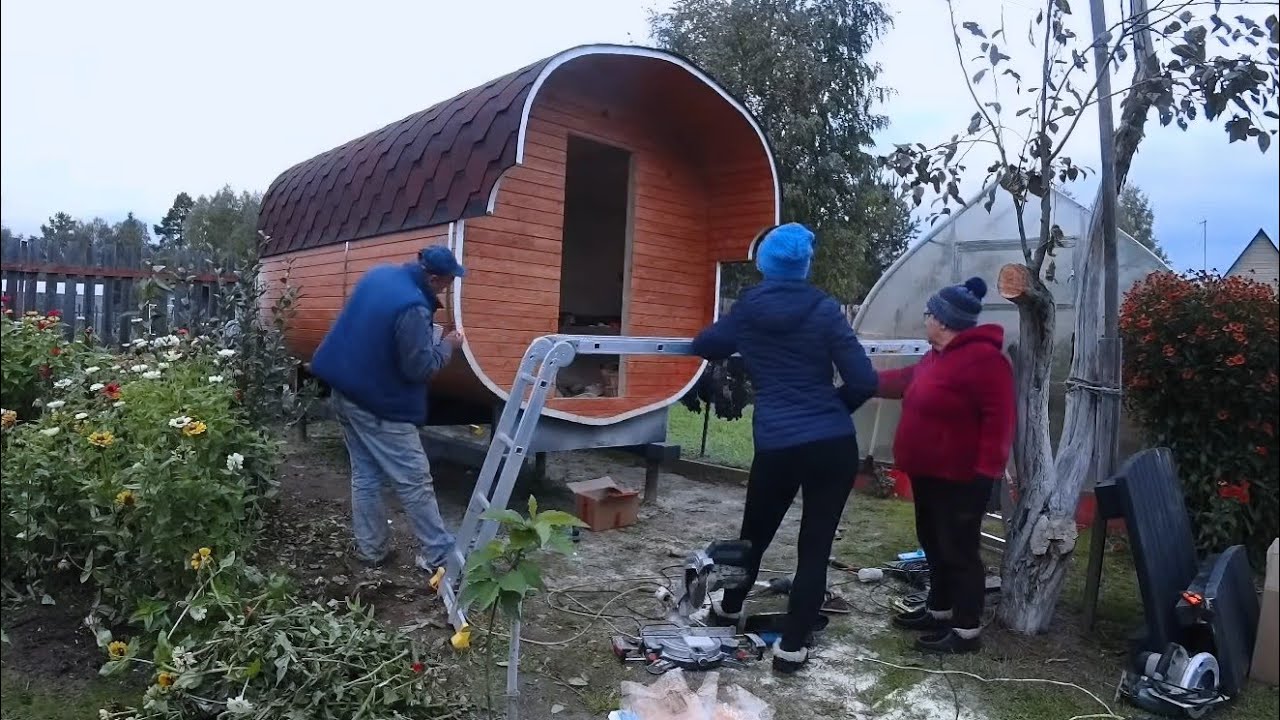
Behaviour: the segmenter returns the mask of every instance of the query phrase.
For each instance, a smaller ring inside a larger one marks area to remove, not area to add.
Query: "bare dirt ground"
[[[744,494],[740,486],[664,473],[659,501],[643,508],[636,526],[602,533],[584,532],[573,556],[549,560],[544,574],[550,591],[527,603],[522,662],[522,717],[597,720],[618,707],[620,684],[624,679],[647,684],[655,679],[638,666],[622,666],[609,650],[613,631],[634,632],[638,623],[663,620],[663,612],[651,593],[658,583],[674,587],[682,557],[714,539],[736,537]],[[740,684],[771,704],[778,720],[810,718],[1034,718],[1059,716],[988,709],[981,684],[876,664],[870,658],[940,670],[944,665],[914,654],[906,640],[888,628],[889,599],[901,589],[887,584],[868,589],[835,569],[830,578],[854,607],[852,614],[834,617],[808,670],[793,679],[774,676],[767,661],[721,672],[720,685]],[[401,559],[398,566],[376,571],[355,568],[348,559],[349,477],[342,445],[333,425],[312,425],[309,441],[292,443],[284,465],[282,515],[264,545],[264,555],[291,569],[312,594],[337,598],[354,595],[373,605],[384,622],[404,628],[447,654],[448,627],[440,602],[426,586],[426,576],[410,567],[413,550],[405,521],[395,501],[388,498],[395,541]],[[644,467],[624,456],[579,451],[549,457],[547,484],[536,493],[543,507],[571,508],[564,482],[609,475],[623,485],[641,487]],[[888,537],[875,537],[883,522],[849,511],[836,550],[852,556],[910,549],[911,521]],[[432,468],[445,521],[457,528],[476,477],[475,469],[438,462]],[[793,566],[800,503],[796,503],[765,560],[765,567],[786,575]],[[479,636],[471,652],[456,654],[458,681],[471,684],[476,702],[483,704],[484,654]],[[1018,639],[991,637],[994,663],[1009,661],[1025,670],[1020,656],[1026,655],[1038,666],[1045,652]],[[496,707],[501,707],[505,668],[492,666]],[[1083,692],[1067,706],[1102,712]],[[786,601],[777,597],[749,609],[782,609]],[[511,506],[523,509],[529,488],[519,487]],[[494,662],[505,660],[506,642],[497,642]],[[1098,676],[1083,679],[1111,698]],[[1044,698],[1052,703],[1059,693],[1048,689]],[[973,669],[960,663],[946,667]],[[691,685],[702,682],[691,673]]]

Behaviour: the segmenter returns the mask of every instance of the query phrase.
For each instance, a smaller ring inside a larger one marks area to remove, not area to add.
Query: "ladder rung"
[[[490,508],[491,504],[488,498],[481,494],[477,494],[473,496],[473,501],[480,506],[482,511],[486,511]]]
[[[514,447],[514,440],[508,434],[501,432],[494,432],[494,441],[502,444],[508,447]]]
[[[519,374],[519,378],[523,380],[532,384],[536,384],[538,381],[538,377],[531,373],[523,372]]]

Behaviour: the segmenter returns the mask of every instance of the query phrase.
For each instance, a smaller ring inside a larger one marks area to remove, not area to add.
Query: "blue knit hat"
[[[760,243],[756,256],[757,267],[766,279],[789,280],[802,280],[807,279],[814,252],[814,234],[806,227],[798,223],[787,223],[771,230]]]
[[[465,276],[465,270],[448,248],[442,245],[433,245],[422,249],[418,258],[419,264],[428,274],[452,277],[461,277]]]
[[[975,326],[983,306],[982,301],[987,292],[987,285],[980,277],[972,277],[960,285],[944,287],[927,300],[927,311],[946,328],[956,331],[966,330]]]

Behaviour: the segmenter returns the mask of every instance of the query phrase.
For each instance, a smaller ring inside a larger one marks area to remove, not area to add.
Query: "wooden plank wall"
[[[473,352],[487,377],[501,387],[509,387],[524,351],[535,336],[557,331],[565,169],[568,137],[572,134],[627,150],[633,154],[633,210],[631,272],[624,335],[691,336],[710,321],[713,293],[707,270],[710,260],[707,249],[707,188],[699,166],[665,140],[662,133],[644,113],[626,112],[549,82],[535,102],[528,129],[524,165],[512,168],[502,179],[493,216],[466,221],[463,253],[471,274],[462,286],[463,323]],[[688,358],[633,357],[625,360],[623,397],[591,399],[554,399],[550,408],[590,417],[606,417],[670,398],[691,380],[700,363]]]
[[[439,226],[354,241],[348,248],[343,244],[331,245],[265,258],[262,263],[262,277],[268,287],[261,300],[267,307],[281,297],[286,282],[298,292],[296,311],[287,334],[287,341],[291,352],[308,361],[338,314],[346,298],[365,271],[379,264],[410,262],[424,246],[448,243],[448,226]],[[436,316],[437,322],[448,325],[451,317],[448,295],[440,300],[446,305]]]

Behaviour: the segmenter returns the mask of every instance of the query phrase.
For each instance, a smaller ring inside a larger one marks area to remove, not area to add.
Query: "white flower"
[[[172,362],[181,359],[183,356],[181,352],[170,350],[171,351],[166,351],[163,355],[166,361]]]
[[[70,563],[65,557],[58,562],[57,568],[64,571],[70,568]]]
[[[218,356],[225,358],[229,358],[236,355],[236,351],[232,349],[223,349],[218,351]]]
[[[148,371],[149,369],[148,365],[144,364],[139,364],[131,367],[130,370],[135,373],[143,373]]]
[[[57,427],[52,427],[40,431],[41,434],[50,437],[56,436],[60,432],[61,428]]]
[[[133,318],[132,320],[131,318],[131,323],[136,324],[140,324],[143,322],[143,318]]]
[[[192,422],[192,418],[185,416],[181,416],[170,419],[169,426],[176,429],[184,427]]]
[[[167,369],[171,366],[169,362],[158,362],[157,367],[162,370]]]
[[[203,621],[207,616],[208,608],[201,606],[191,606],[188,615],[194,620],[198,622]]]
[[[89,417],[89,413],[81,412],[75,415],[75,420],[80,421],[87,419]]]
[[[66,405],[65,401],[60,400],[56,400],[47,403],[45,407],[50,410],[56,410]]]
[[[143,373],[142,379],[153,380],[158,379],[162,376],[161,372],[157,371],[150,371]]]
[[[131,345],[132,347],[139,348],[145,347],[148,345],[148,341],[144,339],[139,339],[132,342]]]
[[[243,468],[244,460],[244,456],[239,453],[232,453],[227,456],[226,463],[227,469],[232,472],[238,472]]]
[[[70,379],[63,379],[55,382],[54,387],[58,389],[64,389],[70,386],[74,381]]]
[[[174,347],[180,344],[180,339],[174,335],[165,336],[156,338],[151,342],[152,347],[156,348],[169,347]]]
[[[253,704],[242,696],[233,698],[229,698],[226,705],[229,713],[236,714],[248,714],[253,712],[254,708]]]
[[[85,369],[84,371],[86,375],[90,375],[99,371],[101,368],[97,366],[93,366]]]
[[[125,406],[125,401],[121,400],[121,401],[114,402],[113,407],[117,408],[121,408]]]
[[[102,383],[93,383],[89,388],[91,392],[96,392],[104,389],[105,385]]]
[[[214,375],[208,377],[208,382],[216,384],[224,381],[224,376],[220,375]]]
[[[111,714],[105,709],[99,709],[99,716],[100,720],[109,720]]]

